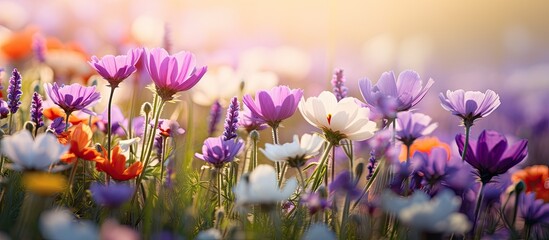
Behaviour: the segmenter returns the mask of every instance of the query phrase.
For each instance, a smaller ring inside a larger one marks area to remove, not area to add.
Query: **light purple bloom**
[[[6,117],[9,115],[10,111],[8,107],[8,106],[7,102],[1,99],[0,100],[0,119],[8,118]]]
[[[208,136],[211,137],[216,131],[216,126],[220,120],[222,107],[218,100],[216,100],[212,105],[210,109],[210,112],[208,126]]]
[[[126,133],[122,126],[123,126],[123,124],[126,120],[121,110],[118,106],[114,105],[113,104],[111,111],[111,133],[114,135],[121,136],[121,137],[126,135]],[[108,109],[105,109],[101,115],[99,115],[99,120],[95,123],[100,130],[105,133],[107,133],[108,117]]]
[[[536,199],[535,192],[525,193],[521,194],[520,198],[519,207],[519,211],[521,215],[524,220],[526,225],[533,226],[544,224],[549,224],[549,203],[545,203],[542,199]]]
[[[233,97],[227,111],[224,128],[223,137],[224,140],[229,140],[237,137],[238,136],[236,132],[237,131],[239,115],[239,104],[238,99],[237,97]]]
[[[264,120],[249,110],[249,108],[245,107],[243,108],[245,109],[238,114],[242,117],[240,118],[239,119],[239,126],[243,127],[248,133],[249,133],[254,130],[255,130],[259,131],[264,129],[268,126]]]
[[[22,90],[21,92],[22,84],[22,78],[20,74],[17,69],[13,68],[12,76],[9,81],[9,84],[7,92],[7,101],[8,107],[10,111],[12,114],[16,113],[19,108],[21,104],[21,100]]]
[[[202,154],[196,153],[195,156],[196,157],[207,162],[211,164],[217,168],[221,168],[226,163],[233,161],[235,157],[240,151],[243,145],[243,140],[239,139],[235,141],[234,139],[228,140],[223,140],[222,137],[210,137],[205,140],[202,149]]]
[[[452,91],[448,90],[445,97],[441,92],[439,95],[442,107],[453,114],[462,118],[465,124],[471,126],[476,119],[484,117],[488,115],[496,109],[501,103],[498,95],[493,90],[488,90],[484,93],[476,91],[466,91],[459,89],[460,90]]]
[[[158,133],[164,137],[172,137],[172,138],[185,133],[185,129],[181,128],[178,122],[174,120],[166,119],[160,119],[159,121],[157,131],[158,129]],[[155,124],[151,122],[151,124],[150,122],[151,127]]]
[[[134,118],[133,117],[131,125],[133,133],[133,136],[141,137],[143,135],[144,131],[145,120],[143,116],[139,116]],[[123,123],[124,127],[129,130],[129,120],[127,119],[125,119]]]
[[[121,82],[127,78],[136,71],[136,64],[142,55],[143,49],[139,48],[135,48],[128,51],[126,55],[121,55],[115,56],[111,55],[107,55],[99,59],[95,56],[92,56],[91,61],[88,62],[91,66],[93,68],[106,80],[108,81],[111,87],[116,88]]]
[[[469,140],[468,147],[471,151],[467,151],[465,161],[472,165],[476,169],[481,180],[484,184],[488,183],[493,177],[504,173],[520,162],[526,157],[528,150],[527,145],[528,141],[524,139],[517,142],[509,147],[506,138],[501,134],[495,131],[485,130],[479,135],[478,140]],[[464,147],[465,137],[463,134],[458,134],[455,139],[460,152],[462,152]]]
[[[438,124],[436,123],[431,123],[432,118],[427,115],[420,113],[414,113],[407,111],[398,113],[396,119],[397,123],[396,128],[396,134],[398,138],[404,145],[409,146],[418,138],[425,136],[433,132],[437,128]]]
[[[294,114],[302,97],[303,93],[303,89],[291,89],[287,86],[278,86],[266,91],[260,91],[256,93],[255,100],[248,94],[243,97],[244,104],[249,108],[251,112],[265,121],[272,127],[277,127],[281,121],[290,117]]]
[[[343,70],[341,69],[335,69],[331,82],[333,87],[333,91],[336,96],[337,100],[339,101],[347,96],[348,88],[344,85],[346,81],[346,80],[343,74]]]
[[[56,134],[60,134],[64,131],[66,126],[65,119],[62,117],[58,117],[51,122],[48,128],[48,130],[53,132]]]
[[[179,52],[173,55],[169,55],[165,49],[159,48],[155,48],[150,50],[146,49],[145,52],[144,59],[146,68],[150,76],[156,87],[156,93],[165,101],[173,100],[173,95],[179,92],[188,90],[198,83],[198,82],[207,71],[207,67],[205,66],[197,68],[194,54],[184,51]]]
[[[109,185],[104,185],[97,182],[93,182],[90,187],[91,194],[94,201],[99,205],[114,208],[116,208],[120,206],[124,203],[128,201],[132,197],[134,192],[134,188],[127,184],[111,182]]]
[[[391,111],[387,111],[392,106],[394,106],[394,113],[409,110],[421,101],[434,82],[431,78],[424,87],[419,74],[414,71],[406,70],[399,74],[398,78],[395,78],[394,72],[384,72],[374,87],[370,80],[366,78],[359,80],[360,91],[368,106],[380,112],[385,112],[384,117],[388,119],[394,118],[394,115],[389,114]]]
[[[340,192],[348,195],[351,199],[355,199],[359,197],[361,193],[361,191],[357,188],[355,180],[351,178],[351,173],[348,171],[343,171],[335,177],[335,179],[329,184],[329,188],[330,192]]]
[[[37,93],[39,92],[34,92],[32,97],[30,113],[31,117],[31,121],[35,123],[37,129],[38,128],[44,126],[43,115],[42,110],[43,112],[42,102],[42,98],[40,94]]]
[[[45,38],[41,35],[40,34],[36,34],[33,36],[32,43],[32,49],[34,54],[36,58],[40,63],[44,63],[46,59],[46,42]]]
[[[329,204],[328,200],[324,197],[323,198],[319,192],[312,192],[310,193],[304,194],[301,200],[304,204],[305,203],[309,210],[309,213],[312,215],[320,211],[323,211],[328,208]]]
[[[51,100],[68,114],[79,110],[91,115],[97,115],[87,108],[92,106],[99,102],[101,98],[100,93],[96,91],[95,86],[86,87],[76,83],[69,85],[64,85],[60,87],[54,81],[53,85],[49,83],[45,83],[44,85],[46,93]]]

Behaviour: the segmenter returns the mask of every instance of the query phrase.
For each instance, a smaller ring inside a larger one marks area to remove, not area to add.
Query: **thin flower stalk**
[[[312,183],[311,187],[311,191],[315,191],[319,188],[321,184],[326,178],[327,166],[327,162],[331,152],[334,147],[331,143],[327,143],[327,145],[321,157],[317,166],[308,181],[308,183]]]

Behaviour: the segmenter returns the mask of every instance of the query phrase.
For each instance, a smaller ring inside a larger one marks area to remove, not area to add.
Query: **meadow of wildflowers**
[[[495,131],[480,124],[511,101],[492,89],[452,89],[435,93],[436,79],[426,78],[413,70],[383,72],[378,80],[348,78],[342,68],[324,70],[334,73],[317,95],[307,87],[281,83],[273,72],[247,71],[226,66],[211,68],[210,63],[191,51],[174,50],[169,33],[166,29],[162,46],[125,46],[123,55],[85,55],[80,49],[62,46],[51,47],[44,36],[34,33],[19,45],[2,45],[4,53],[11,56],[0,69],[2,92],[0,103],[0,239],[365,239],[549,239],[549,169],[544,158],[535,160],[529,153],[529,140],[514,133]],[[70,59],[59,66],[49,62],[59,48],[77,56],[86,64],[77,66]],[[429,98],[437,101],[433,106],[453,119],[429,114],[421,103]],[[440,125],[460,125],[461,131],[440,133]],[[536,131],[547,132],[542,123]]]

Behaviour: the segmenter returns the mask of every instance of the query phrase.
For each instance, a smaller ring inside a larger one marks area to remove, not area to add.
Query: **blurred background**
[[[396,74],[405,69],[415,69],[425,80],[433,77],[435,84],[418,108],[422,112],[429,114],[441,125],[435,133],[449,142],[457,132],[462,131],[458,119],[442,109],[438,99],[439,92],[459,89],[484,91],[489,88],[500,94],[502,104],[498,110],[475,126],[472,134],[476,137],[483,127],[498,130],[510,135],[530,139],[530,158],[535,157],[537,162],[546,163],[548,154],[544,147],[548,142],[549,109],[546,104],[549,98],[549,3],[545,1],[488,0],[482,1],[416,1],[394,0],[385,1],[287,0],[266,1],[248,0],[217,1],[211,0],[189,1],[111,0],[11,0],[0,0],[0,66],[10,67],[27,64],[32,54],[32,36],[38,33],[48,40],[47,62],[57,76],[89,76],[93,74],[86,62],[91,55],[124,54],[128,48],[137,46],[170,48],[172,52],[187,50],[197,54],[199,65],[209,65],[208,78],[221,78],[228,75],[252,76],[252,72],[269,72],[269,84],[264,86],[260,76],[255,84],[259,88],[278,83],[304,88],[306,97],[317,95],[320,91],[331,89],[330,81],[334,68],[343,68],[351,96],[362,99],[357,87],[358,79],[366,77],[376,82],[382,72],[394,70]],[[209,100],[198,100],[207,113]],[[303,123],[301,116],[294,116],[296,122]],[[231,70],[222,74],[223,66]]]

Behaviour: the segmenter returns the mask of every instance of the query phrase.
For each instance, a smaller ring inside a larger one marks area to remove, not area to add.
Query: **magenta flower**
[[[391,119],[395,117],[396,112],[407,111],[421,101],[434,82],[431,78],[424,87],[422,81],[418,73],[411,70],[406,70],[399,74],[398,78],[395,78],[394,72],[384,72],[374,87],[370,80],[366,78],[359,80],[359,85],[360,91],[368,106],[373,109],[383,114],[385,119]],[[393,113],[387,110],[388,107],[393,107]]]
[[[183,51],[170,56],[165,49],[159,48],[155,48],[151,50],[146,49],[144,57],[146,68],[155,85],[157,94],[165,101],[173,100],[173,95],[178,92],[185,91],[193,87],[203,76],[207,72],[207,67],[205,66],[197,68],[196,63],[195,55],[189,52]]]
[[[397,114],[396,134],[399,140],[405,144],[403,145],[409,146],[418,138],[425,136],[433,132],[437,128],[438,124],[436,123],[431,123],[432,118],[427,115],[420,113],[413,113],[408,111],[406,112],[401,112]]]
[[[472,126],[474,121],[479,118],[485,117],[495,110],[501,103],[498,95],[493,90],[488,90],[484,93],[476,91],[465,91],[461,89],[454,91],[447,90],[446,97],[441,93],[439,95],[442,107],[453,114],[462,118],[465,126]]]
[[[95,86],[86,87],[76,83],[69,85],[64,85],[60,87],[54,81],[53,85],[49,83],[45,83],[44,86],[46,93],[51,100],[57,105],[64,110],[67,115],[75,111],[82,111],[91,115],[97,115],[87,108],[92,106],[99,102],[101,98],[100,93],[96,91]]]
[[[465,160],[477,170],[482,183],[487,184],[495,176],[505,173],[511,168],[523,160],[526,156],[528,151],[527,146],[528,141],[524,139],[519,141],[511,146],[509,146],[506,138],[501,134],[495,131],[485,130],[479,136],[477,141],[471,139],[468,144],[469,151],[467,151]],[[462,134],[458,134],[455,139],[460,152],[462,152],[465,144],[465,136]]]
[[[302,97],[303,93],[303,89],[291,89],[287,86],[278,86],[266,91],[260,91],[256,93],[255,100],[248,94],[243,97],[243,102],[250,110],[254,114],[268,123],[271,127],[276,128],[281,121],[290,117],[294,114]]]
[[[103,78],[109,82],[110,86],[114,88],[118,87],[119,83],[127,78],[136,71],[136,64],[140,58],[143,52],[143,49],[139,48],[128,50],[127,55],[121,55],[115,56],[111,55],[107,55],[99,59],[95,56],[92,56],[91,61],[88,62]]]
[[[196,153],[195,156],[196,157],[207,162],[211,164],[216,168],[221,168],[226,163],[233,161],[235,157],[240,151],[243,145],[243,140],[239,139],[235,141],[235,139],[225,140],[221,137],[210,137],[205,140],[202,149],[202,154]]]

